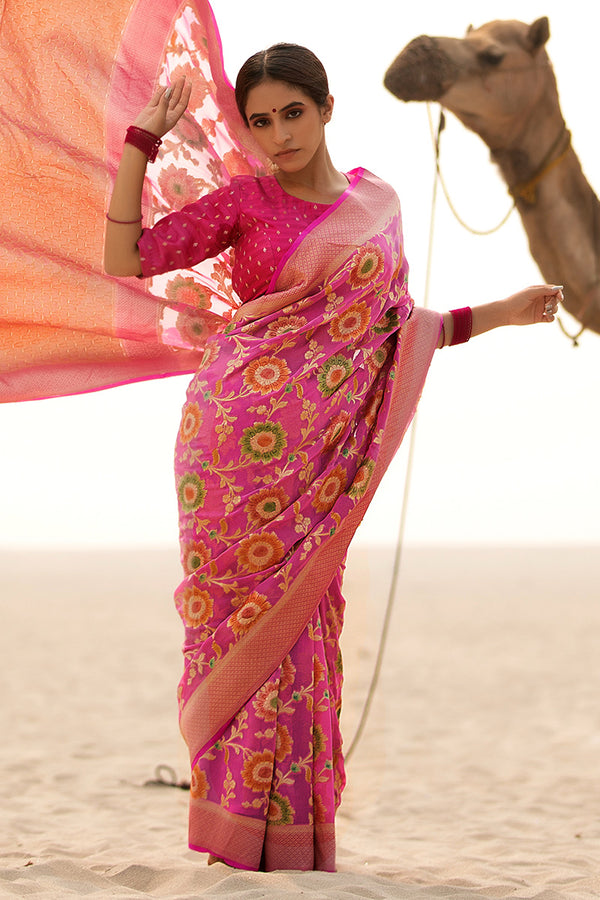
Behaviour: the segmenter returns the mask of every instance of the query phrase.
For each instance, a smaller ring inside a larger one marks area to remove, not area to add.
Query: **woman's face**
[[[313,100],[299,89],[281,81],[265,80],[249,91],[246,107],[246,115],[251,133],[267,157],[286,173],[299,172],[313,161],[318,151],[325,147],[324,124],[330,120],[334,98],[328,97],[324,106],[320,108]]]

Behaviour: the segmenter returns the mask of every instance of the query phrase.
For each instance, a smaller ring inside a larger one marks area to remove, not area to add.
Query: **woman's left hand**
[[[509,297],[502,301],[507,317],[507,324],[514,325],[526,325],[544,322],[553,322],[559,305],[563,300],[562,286],[544,284],[529,287]]]

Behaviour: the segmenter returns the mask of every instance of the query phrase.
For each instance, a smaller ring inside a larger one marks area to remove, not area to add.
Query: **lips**
[[[283,159],[288,158],[295,154],[297,152],[299,152],[295,149],[288,149],[290,150],[281,151],[276,154],[277,159]]]

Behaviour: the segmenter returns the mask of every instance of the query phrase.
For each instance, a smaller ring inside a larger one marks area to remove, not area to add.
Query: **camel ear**
[[[530,25],[528,33],[528,41],[531,51],[536,51],[546,43],[549,38],[550,34],[549,22],[548,17],[544,16],[536,20]]]

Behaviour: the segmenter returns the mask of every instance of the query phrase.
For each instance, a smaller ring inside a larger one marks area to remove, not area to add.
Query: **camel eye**
[[[484,65],[494,67],[499,65],[504,58],[504,52],[496,47],[490,47],[481,51],[477,54],[479,61]]]

